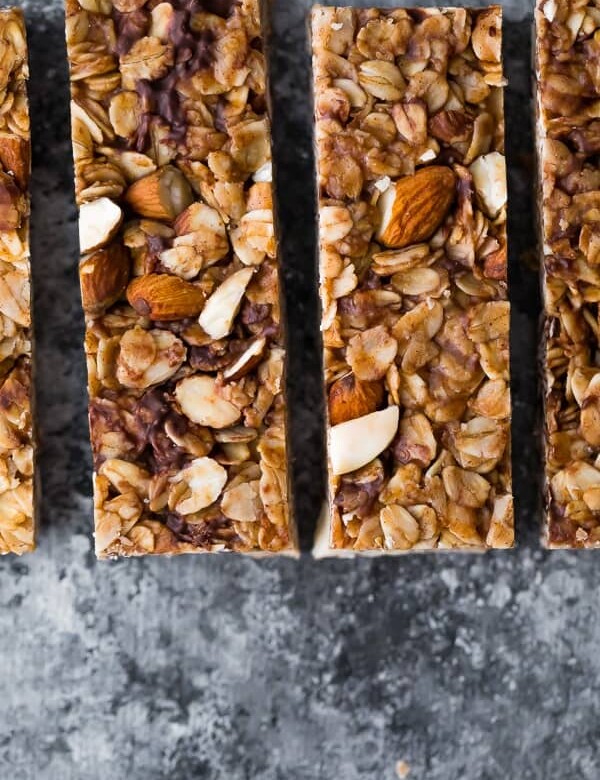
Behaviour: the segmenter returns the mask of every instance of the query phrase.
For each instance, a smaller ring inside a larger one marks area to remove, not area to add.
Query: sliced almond
[[[484,210],[489,217],[495,219],[507,203],[506,163],[504,155],[498,152],[493,152],[479,157],[470,165],[469,170],[473,178],[473,183],[479,200]]]
[[[148,274],[132,280],[127,289],[127,297],[130,304],[140,315],[148,317],[154,321],[175,321],[197,316],[200,312],[204,304],[205,294],[200,288],[176,276],[165,274]]]
[[[260,363],[264,354],[267,342],[265,338],[259,338],[254,341],[251,344],[237,360],[223,372],[224,379],[228,381],[236,381],[240,379]]]
[[[120,207],[108,198],[103,197],[89,203],[85,203],[80,207],[79,218],[79,232],[80,248],[83,255],[95,251],[110,242],[114,237],[122,223],[123,215]]]
[[[151,10],[151,25],[149,35],[158,38],[165,43],[170,40],[172,25],[175,15],[175,10],[173,6],[170,2],[161,2]]]
[[[185,378],[178,383],[175,393],[175,397],[184,415],[193,422],[213,428],[220,429],[234,425],[239,419],[241,415],[240,410],[230,402],[221,397],[218,391],[217,381],[213,377],[204,375]]]
[[[501,21],[501,16],[498,8],[489,8],[479,12],[476,17],[476,22],[472,34],[472,47],[478,59],[483,61],[499,63],[501,59],[502,40]]]
[[[184,175],[176,168],[168,165],[135,182],[130,186],[125,195],[126,201],[137,214],[151,219],[171,221],[183,212],[193,201],[193,194],[191,188]]]
[[[243,268],[226,279],[208,299],[199,318],[199,323],[206,333],[215,340],[225,338],[231,331],[245,293],[254,272],[253,268]]]
[[[194,460],[184,469],[175,476],[172,481],[174,486],[178,486],[176,493],[177,499],[174,506],[175,511],[183,515],[188,515],[198,512],[214,503],[219,497],[227,481],[227,472],[219,463],[208,457],[202,457]],[[180,487],[184,488],[183,493]]]
[[[79,268],[83,307],[86,312],[95,316],[100,314],[119,299],[124,293],[129,279],[131,263],[128,251],[121,243],[113,243],[109,247],[97,251],[82,261]]]
[[[396,405],[385,409],[332,427],[330,432],[329,451],[333,473],[338,476],[354,471],[370,462],[389,446],[398,431],[399,409]]]
[[[378,202],[380,213],[380,224],[378,238],[386,247],[401,248],[430,239],[445,218],[455,198],[456,177],[452,170],[445,166],[430,166],[418,170],[414,175],[403,177],[384,192]]]

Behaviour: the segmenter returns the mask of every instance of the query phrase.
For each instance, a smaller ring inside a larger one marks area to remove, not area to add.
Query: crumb
[[[398,761],[396,764],[395,769],[397,777],[403,780],[408,777],[410,771],[410,767],[408,763],[404,761]]]

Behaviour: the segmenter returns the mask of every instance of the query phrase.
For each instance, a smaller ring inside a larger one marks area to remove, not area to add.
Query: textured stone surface
[[[349,561],[255,561],[229,557],[95,563],[91,543],[90,460],[87,442],[82,327],[76,273],[76,237],[68,130],[67,85],[60,0],[28,0],[35,152],[33,236],[38,344],[39,409],[43,447],[41,463],[45,493],[40,551],[30,558],[0,561],[0,777],[16,780],[323,780],[394,780],[397,760],[411,765],[410,780],[537,780],[599,777],[596,755],[600,669],[597,576],[597,553],[542,553],[538,544],[535,359],[538,310],[537,277],[533,269],[532,150],[529,103],[530,5],[519,0],[507,3],[506,39],[511,187],[511,275],[514,318],[515,461],[519,549],[481,557],[456,555]],[[275,100],[288,301],[292,337],[295,466],[299,516],[307,542],[321,501],[319,389],[309,107],[305,22],[308,0],[278,0],[275,6]]]

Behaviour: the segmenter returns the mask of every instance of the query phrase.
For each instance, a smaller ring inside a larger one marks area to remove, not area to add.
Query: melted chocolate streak
[[[186,134],[186,118],[176,86],[178,81],[212,65],[214,36],[211,30],[203,30],[196,34],[190,29],[190,20],[193,14],[204,11],[227,19],[232,13],[239,0],[172,0],[171,4],[175,10],[170,31],[170,39],[175,49],[175,64],[167,76],[156,81],[139,80],[137,90],[141,97],[144,113],[137,133],[131,145],[139,152],[143,152],[150,143],[149,135],[153,119],[158,116],[169,124],[171,140],[176,143],[183,141]],[[113,17],[118,33],[117,51],[120,56],[127,53],[135,43],[147,34],[149,13],[142,9],[131,13],[123,13],[113,10]]]

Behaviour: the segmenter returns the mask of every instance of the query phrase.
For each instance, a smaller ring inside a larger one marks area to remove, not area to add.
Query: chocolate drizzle
[[[236,0],[174,0],[172,4],[174,11],[169,31],[169,39],[174,49],[174,65],[167,76],[155,81],[141,79],[135,87],[142,100],[143,115],[131,146],[139,152],[144,152],[151,143],[150,132],[155,117],[163,120],[169,125],[169,140],[175,143],[181,143],[186,137],[186,117],[177,88],[178,81],[188,79],[196,73],[211,66],[213,62],[214,33],[207,28],[195,33],[192,29],[191,19],[193,15],[205,11],[226,18],[230,16],[236,4]],[[150,18],[146,9],[128,13],[121,13],[115,10],[113,16],[117,33],[117,53],[121,56],[129,51],[134,44],[148,34]]]
[[[117,37],[116,50],[119,56],[127,54],[134,44],[147,34],[150,22],[150,16],[148,11],[141,9],[128,13],[124,13],[114,10],[113,15]]]

